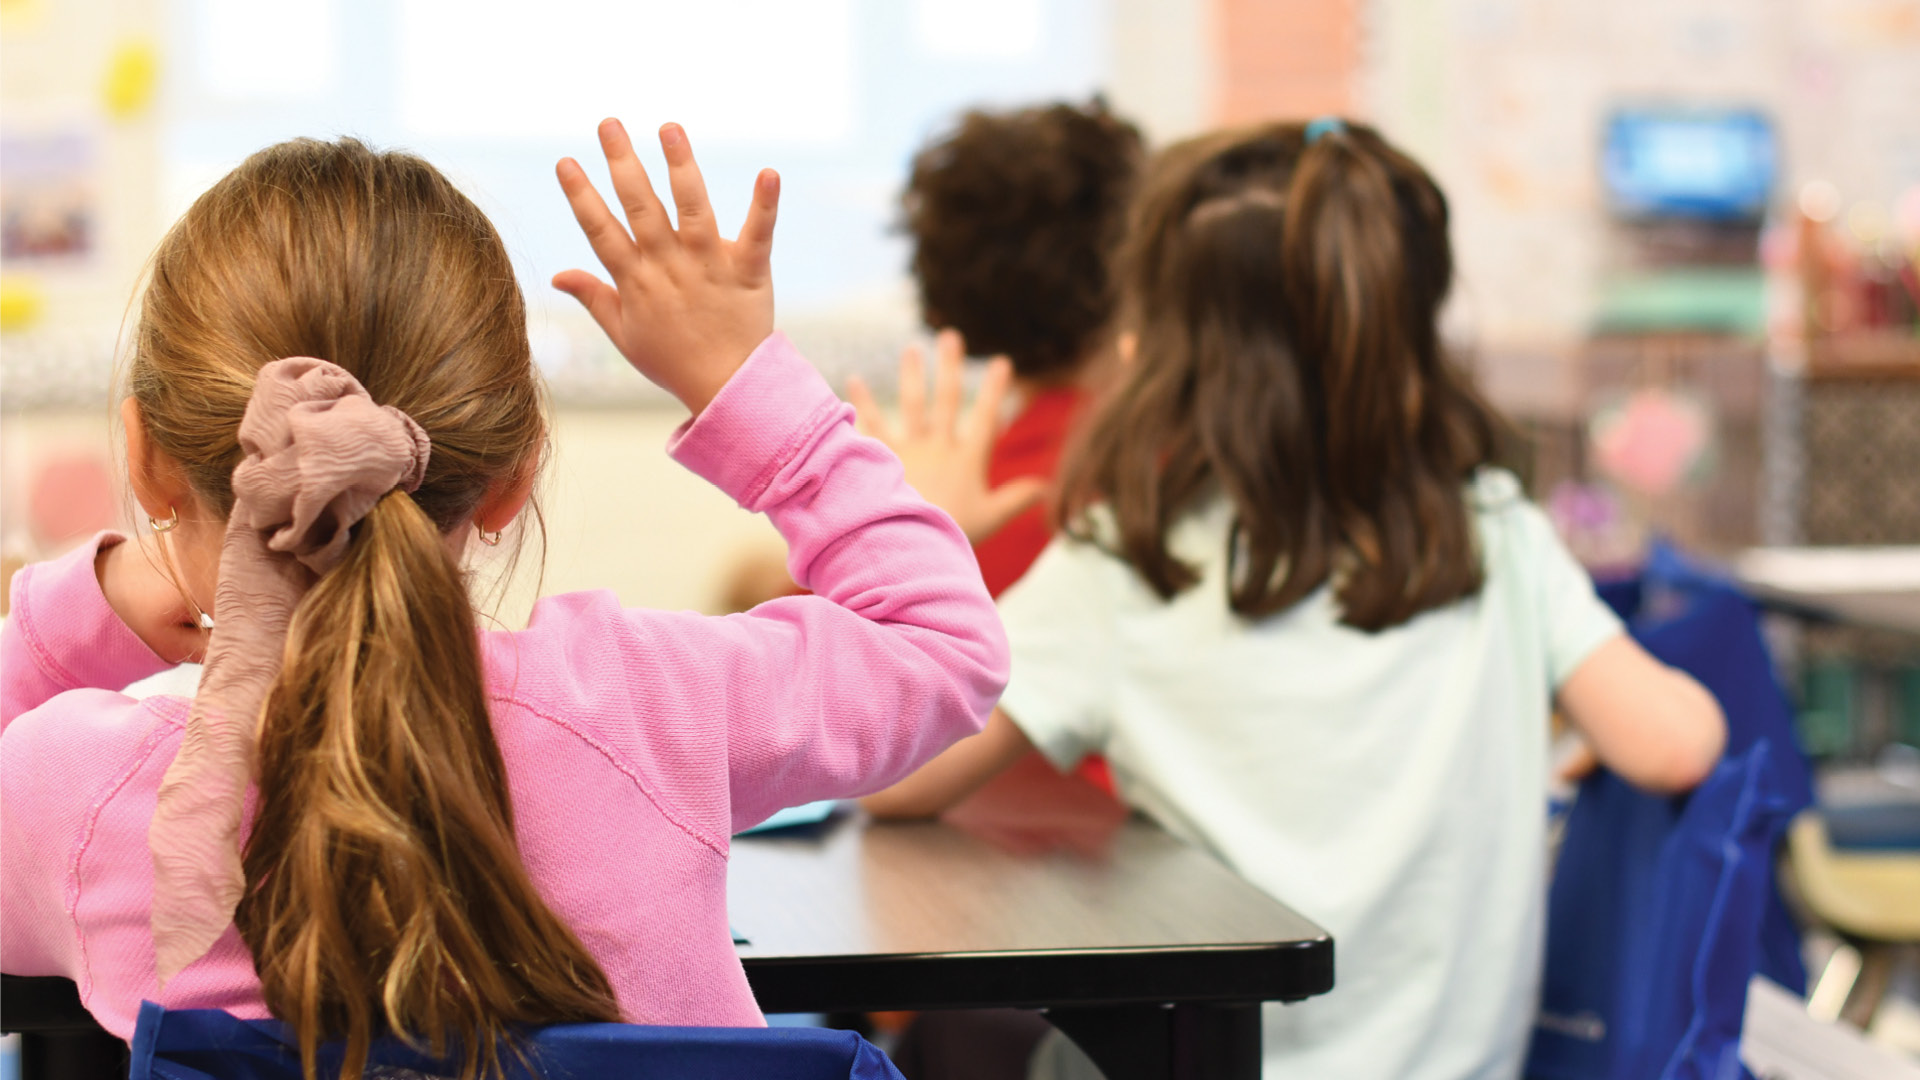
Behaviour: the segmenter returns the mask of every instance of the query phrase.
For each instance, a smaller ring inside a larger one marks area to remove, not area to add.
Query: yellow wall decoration
[[[158,86],[159,62],[158,48],[150,41],[145,39],[131,39],[118,45],[111,55],[101,89],[103,106],[107,114],[117,120],[129,120],[137,118],[152,106]]]
[[[16,274],[0,277],[0,332],[9,332],[27,329],[40,320],[45,308],[44,293],[37,279]]]

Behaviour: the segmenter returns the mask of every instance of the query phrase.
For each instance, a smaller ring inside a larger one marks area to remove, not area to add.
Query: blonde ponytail
[[[619,1018],[609,981],[573,933],[546,908],[519,860],[502,760],[490,726],[469,594],[439,532],[405,492],[384,497],[360,524],[343,563],[312,586],[294,614],[280,675],[263,714],[258,759],[262,804],[244,853],[248,891],[236,919],[257,965],[269,1007],[300,1034],[305,1067],[312,1076],[314,1047],[324,1036],[345,1037],[347,1075],[358,1075],[371,1037],[385,1030],[443,1053],[458,1049],[466,1077],[498,1071],[497,1048],[516,1024]]]

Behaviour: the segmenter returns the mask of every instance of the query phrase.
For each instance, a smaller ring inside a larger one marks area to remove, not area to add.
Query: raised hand
[[[902,353],[900,373],[900,424],[891,423],[860,378],[850,379],[849,395],[857,411],[860,430],[881,440],[901,458],[908,482],[927,500],[948,513],[974,544],[986,539],[1044,496],[1047,484],[1039,478],[1020,478],[990,489],[987,473],[992,444],[1000,426],[999,413],[1013,370],[1005,357],[993,359],[983,376],[972,408],[962,417],[962,376],[965,348],[961,334],[947,329],[938,335],[931,411],[927,406],[924,356],[919,346],[908,346]]]
[[[576,161],[566,157],[556,171],[578,223],[614,284],[609,285],[585,270],[567,270],[553,277],[553,286],[579,300],[628,361],[643,375],[669,391],[698,414],[773,329],[774,305],[769,261],[779,193],[779,176],[768,168],[757,177],[750,207],[737,239],[729,242],[719,234],[701,175],[684,131],[674,123],[660,130],[679,227],[670,221],[620,121],[608,119],[599,126],[599,136],[626,224],[617,220]]]

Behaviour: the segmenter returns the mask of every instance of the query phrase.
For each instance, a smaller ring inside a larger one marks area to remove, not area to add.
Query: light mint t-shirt
[[[1340,625],[1332,592],[1324,587],[1285,613],[1250,623],[1227,607],[1226,552],[1232,510],[1222,499],[1180,521],[1170,539],[1174,551],[1201,572],[1199,584],[1165,603],[1123,562],[1092,546],[1058,537],[1000,604],[1013,652],[1013,676],[1000,705],[1036,746],[1063,771],[1091,752],[1107,756],[1121,796],[1177,834],[1218,854],[1246,878],[1329,930],[1336,941],[1336,987],[1321,999],[1264,1009],[1265,1076],[1411,1080],[1518,1076],[1534,1009],[1542,945],[1548,722],[1553,691],[1595,648],[1623,630],[1545,519],[1508,473],[1484,469],[1464,493],[1477,519],[1487,578],[1481,594],[1374,635]]]

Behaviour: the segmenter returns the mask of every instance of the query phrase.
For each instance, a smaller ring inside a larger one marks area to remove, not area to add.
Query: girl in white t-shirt
[[[1435,322],[1452,277],[1446,200],[1427,172],[1368,127],[1329,119],[1207,135],[1162,152],[1144,184],[1119,272],[1133,360],[1062,476],[1063,533],[1000,604],[1015,657],[1012,680],[989,726],[867,804],[883,817],[937,814],[1034,746],[1063,770],[1092,752],[1108,758],[1122,798],[1328,929],[1338,945],[1335,989],[1320,999],[1265,1011],[1266,1075],[1409,1080],[1518,1075],[1537,990],[1542,938],[1548,716],[1557,707],[1609,769],[1650,790],[1684,790],[1707,774],[1725,742],[1721,711],[1699,684],[1653,660],[1628,637],[1512,476],[1493,467],[1498,419],[1446,357]]]

